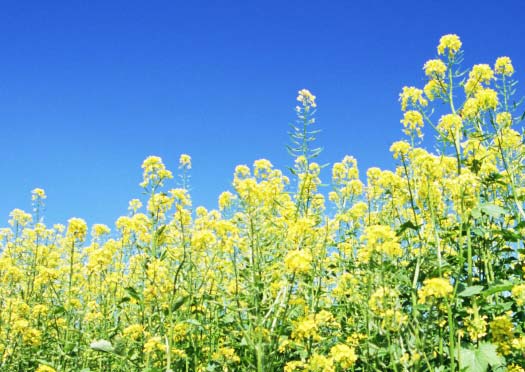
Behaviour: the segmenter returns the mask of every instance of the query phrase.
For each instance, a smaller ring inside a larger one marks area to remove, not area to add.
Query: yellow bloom
[[[452,294],[453,288],[448,279],[442,278],[433,278],[431,279],[426,279],[422,288],[418,292],[419,299],[418,303],[424,304],[428,302],[429,299],[433,299],[446,298]]]
[[[507,127],[511,126],[512,122],[512,115],[508,112],[501,112],[496,115],[496,123],[501,126],[503,127]]]
[[[461,111],[462,114],[464,118],[472,120],[473,119],[477,117],[480,111],[479,104],[478,100],[472,97],[466,100]]]
[[[518,306],[523,306],[525,303],[525,282],[521,284],[515,285],[512,289],[512,296],[514,300]]]
[[[437,50],[439,55],[444,55],[446,48],[449,52],[449,56],[452,56],[457,53],[460,49],[462,45],[462,43],[457,35],[453,34],[448,34],[441,37],[440,40]]]
[[[260,159],[255,161],[253,165],[254,171],[254,176],[257,177],[263,178],[268,178],[273,166],[269,160],[265,159]]]
[[[106,235],[110,233],[110,229],[107,225],[101,224],[94,224],[92,227],[92,236],[96,238]]]
[[[407,155],[411,148],[411,146],[408,142],[404,141],[399,141],[395,142],[391,145],[390,150],[393,154],[393,158],[397,159],[401,157],[405,157]]]
[[[424,126],[423,120],[423,116],[417,111],[411,111],[407,111],[404,113],[404,117],[401,122],[405,128],[405,134],[410,135],[415,132],[420,139],[423,135],[420,129]]]
[[[311,316],[300,320],[295,323],[292,333],[291,338],[299,340],[306,339],[312,337],[315,339],[319,337],[317,333],[317,325],[314,318]]]
[[[500,74],[506,76],[510,76],[514,73],[514,69],[510,58],[505,56],[503,57],[499,57],[496,61],[494,69],[497,74]]]
[[[142,206],[142,202],[138,199],[132,199],[131,201],[130,199],[128,206],[128,210],[134,212],[132,213],[136,213]]]
[[[230,207],[234,198],[234,196],[231,192],[227,191],[220,194],[218,201],[219,208],[221,211]]]
[[[489,324],[491,329],[492,339],[498,346],[498,351],[504,355],[508,355],[511,351],[511,341],[513,338],[514,330],[515,329],[510,316],[508,312],[507,314],[500,316],[495,317]]]
[[[432,59],[434,60],[430,60],[425,63],[423,68],[427,76],[433,79],[435,78],[442,79],[445,75],[447,68],[447,67],[443,61],[439,59]]]
[[[301,361],[290,361],[289,363],[288,361],[284,368],[284,372],[294,372],[300,370],[304,370],[305,364]]]
[[[161,158],[156,156],[150,156],[144,160],[142,165],[143,173],[143,180],[140,185],[142,187],[146,187],[150,186],[153,187],[162,186],[164,180],[174,178],[171,172],[165,168]]]
[[[475,97],[478,103],[479,110],[495,110],[497,107],[499,102],[498,99],[497,92],[489,88],[483,88],[476,91]]]
[[[357,360],[357,356],[355,352],[355,349],[344,344],[337,344],[331,348],[330,353],[335,362],[340,364],[340,366],[344,369],[350,368]]]
[[[444,136],[446,138],[452,141],[460,141],[461,137],[462,120],[460,116],[455,114],[448,114],[441,117],[437,126],[437,128]]]
[[[384,316],[386,310],[396,308],[398,305],[398,298],[399,294],[397,290],[393,288],[385,287],[379,287],[376,291],[372,293],[368,302],[368,306],[373,313],[378,316]]]
[[[159,336],[156,336],[149,338],[144,345],[143,349],[144,353],[149,354],[151,354],[157,351],[166,351],[166,345],[164,345],[161,341],[161,337]]]
[[[214,360],[220,363],[239,363],[240,359],[233,348],[227,347],[220,347],[212,356]]]
[[[406,110],[409,104],[414,106],[418,104],[422,106],[427,106],[428,102],[423,96],[423,90],[413,87],[408,87],[404,86],[399,96],[399,99],[401,103],[401,107],[402,111]]]
[[[481,316],[479,313],[479,309],[476,305],[472,308],[466,311],[471,315],[465,319],[465,324],[471,340],[474,342],[476,342],[483,338],[486,334],[487,328],[486,315]]]
[[[87,225],[85,221],[83,219],[79,218],[70,218],[68,221],[68,225],[66,235],[70,237],[78,240],[81,241],[85,240],[87,231]]]
[[[191,169],[191,158],[189,155],[185,154],[181,154],[179,160],[179,167],[182,168],[187,169]]]
[[[494,74],[492,70],[488,64],[478,64],[473,66],[472,70],[470,71],[468,80],[465,84],[464,88],[467,95],[471,95],[477,92],[481,88],[483,83],[488,84],[494,78]]]
[[[516,338],[512,340],[512,347],[522,352],[525,351],[525,335],[522,335],[518,338]]]
[[[297,273],[305,273],[311,270],[312,255],[308,252],[304,250],[293,250],[288,252],[285,258],[284,262],[285,266],[290,272]]]
[[[525,372],[525,369],[515,364],[512,364],[508,366],[506,371],[509,372]]]
[[[56,369],[53,368],[47,365],[40,364],[36,370],[34,371],[37,372],[56,372]]]
[[[315,100],[316,98],[310,91],[306,89],[303,89],[298,92],[297,101],[299,101],[305,108],[310,107],[314,107],[315,109],[316,105]]]
[[[440,97],[444,95],[446,92],[447,84],[442,81],[438,81],[438,80],[433,79],[428,81],[428,83],[424,86],[423,91],[430,101],[433,101],[436,97]]]
[[[394,230],[390,226],[378,225],[373,225],[365,228],[364,232],[360,239],[360,240],[366,244],[358,251],[358,261],[362,263],[368,263],[374,253],[378,253],[387,258],[391,258],[392,259],[402,257],[403,251]]]
[[[31,191],[32,196],[32,199],[33,201],[46,199],[47,196],[46,195],[44,190],[40,188],[36,188]]]
[[[22,227],[27,225],[28,224],[32,221],[32,215],[23,211],[19,209],[15,209],[9,213],[11,218],[9,221],[9,224],[14,227],[14,226],[18,225]]]
[[[308,362],[308,371],[311,372],[335,372],[335,368],[334,367],[332,358],[329,358],[319,354],[313,354],[310,358]]]
[[[142,325],[138,324],[132,324],[124,329],[122,334],[126,337],[128,337],[133,340],[138,340],[144,333],[144,328]]]

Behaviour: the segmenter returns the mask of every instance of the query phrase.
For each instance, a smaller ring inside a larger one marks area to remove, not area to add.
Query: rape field
[[[524,211],[525,187],[523,134],[519,130],[524,111],[515,95],[514,69],[509,57],[496,58],[494,65],[478,64],[465,71],[462,65],[462,43],[457,35],[444,35],[439,42],[436,58],[424,63],[425,87],[404,87],[399,97],[405,138],[390,147],[396,165],[393,171],[370,168],[360,177],[356,159],[348,156],[333,165],[328,197],[320,179],[321,167],[315,160],[320,151],[314,144],[316,100],[308,90],[300,90],[289,150],[295,159],[290,173],[276,169],[265,159],[235,168],[232,191],[220,194],[217,209],[193,208],[188,186],[191,158],[182,154],[176,176],[155,155],[144,160],[142,187],[148,197],[129,201],[129,214],[117,219],[114,230],[98,223],[89,228],[81,218],[71,218],[66,225],[45,226],[41,216],[46,196],[41,188],[32,192],[32,214],[16,209],[10,213],[9,227],[0,230],[0,371],[116,371],[258,371],[296,371],[327,372],[354,371],[524,371],[525,353]],[[438,139],[435,152],[420,147],[423,132]]]

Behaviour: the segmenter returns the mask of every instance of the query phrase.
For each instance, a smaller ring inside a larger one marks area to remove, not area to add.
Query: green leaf
[[[182,297],[178,297],[174,302],[172,306],[172,310],[173,312],[177,310],[184,304],[188,297],[189,296],[180,296]]]
[[[459,367],[461,371],[468,372],[486,372],[488,368],[488,362],[482,359],[479,359],[477,354],[475,350],[468,349],[464,348],[461,348],[459,354]]]
[[[507,212],[503,208],[494,204],[490,204],[486,203],[488,204],[482,204],[480,208],[482,212],[494,218],[498,218],[500,216],[505,214]]]
[[[482,292],[483,297],[484,296],[488,296],[497,293],[511,290],[514,284],[508,281],[500,281],[494,283],[488,288]]]
[[[488,363],[493,368],[505,365],[505,359],[497,353],[497,348],[495,344],[485,342],[479,344],[478,351]]]
[[[460,348],[459,359],[459,366],[462,371],[469,372],[486,372],[489,366],[494,367],[500,367],[505,365],[505,360],[497,354],[496,345],[489,343],[480,343],[477,348]]]
[[[192,325],[199,327],[202,327],[202,324],[198,321],[195,319],[187,319],[185,322]]]
[[[474,208],[473,210],[472,208],[471,214],[473,218],[478,219],[481,217],[481,212],[479,208]]]
[[[483,286],[475,285],[477,286],[471,286],[467,287],[462,291],[459,293],[458,294],[459,297],[470,297],[478,294],[482,292],[483,288]]]
[[[142,300],[142,296],[138,293],[136,289],[132,287],[126,287],[125,290],[129,295],[129,296],[133,298],[139,302],[143,301]]]
[[[408,221],[400,225],[396,232],[397,237],[398,236],[402,235],[405,230],[409,229],[418,230],[419,227],[412,222],[410,221]]]
[[[90,345],[91,348],[96,351],[107,352],[114,352],[115,350],[110,341],[104,340],[99,340],[97,341],[93,341]]]

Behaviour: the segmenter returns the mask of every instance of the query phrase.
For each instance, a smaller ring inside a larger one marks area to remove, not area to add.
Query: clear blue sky
[[[498,55],[511,56],[518,80],[524,80],[525,62],[525,6],[522,1],[316,1],[163,1],[103,0],[33,1],[3,0],[0,6],[0,145],[1,153],[0,213],[5,225],[12,208],[30,209],[30,190],[42,186],[48,193],[46,219],[47,223],[66,222],[69,217],[83,217],[89,222],[113,223],[116,217],[126,213],[128,199],[140,196],[141,162],[148,154],[161,156],[169,168],[175,169],[181,152],[193,156],[192,191],[195,204],[215,207],[218,193],[230,187],[234,166],[266,157],[283,170],[292,161],[286,152],[288,124],[293,121],[296,91],[308,87],[318,98],[319,145],[326,147],[319,161],[332,164],[347,154],[357,157],[363,174],[369,166],[394,167],[388,148],[393,141],[402,138],[398,95],[403,85],[423,85],[422,63],[435,56],[439,36],[452,32],[461,36],[465,51],[465,67],[477,63],[493,63]]]

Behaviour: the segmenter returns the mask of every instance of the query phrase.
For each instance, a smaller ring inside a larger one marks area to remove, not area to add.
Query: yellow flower
[[[144,328],[142,325],[138,324],[132,324],[124,329],[123,332],[124,337],[128,337],[133,340],[138,340],[144,333]]]
[[[239,363],[240,359],[233,348],[227,347],[220,347],[212,356],[214,360],[220,363]]]
[[[134,212],[132,213],[136,213],[142,206],[142,202],[138,199],[132,199],[131,201],[130,199],[128,206],[128,210]]]
[[[40,330],[33,328],[27,328],[23,333],[23,342],[28,345],[35,346],[39,346],[41,343],[41,336],[42,334]]]
[[[496,115],[496,123],[501,126],[503,127],[507,127],[511,126],[512,122],[512,115],[508,112],[501,112]]]
[[[386,310],[391,309],[397,307],[398,303],[398,298],[399,294],[397,290],[393,288],[385,287],[380,287],[371,295],[369,300],[368,305],[370,309],[375,315],[380,316],[384,316]]]
[[[443,133],[444,137],[452,141],[459,141],[461,136],[462,120],[460,116],[455,114],[448,114],[441,117],[437,126],[438,130]]]
[[[429,299],[436,299],[449,297],[452,294],[453,288],[448,279],[442,278],[433,278],[431,279],[426,279],[422,288],[418,292],[419,298],[418,303],[423,304],[427,303]]]
[[[472,120],[473,119],[477,117],[480,111],[479,104],[478,100],[472,97],[466,100],[461,111],[462,114],[464,118]]]
[[[254,176],[257,177],[263,178],[268,178],[273,166],[269,160],[265,159],[260,159],[255,161],[253,165],[254,171]]]
[[[140,185],[140,186],[145,188],[149,186],[155,188],[158,186],[162,186],[164,180],[174,178],[171,172],[165,168],[161,158],[156,156],[150,156],[144,160],[142,165],[143,173],[143,180]]]
[[[307,89],[303,89],[298,92],[297,101],[298,101],[302,104],[304,108],[310,107],[314,107],[315,109],[316,105],[315,101],[316,97]]]
[[[514,69],[510,58],[505,56],[503,57],[499,57],[496,61],[494,69],[497,74],[500,74],[505,76],[509,76],[513,75],[514,71]]]
[[[498,102],[497,92],[489,88],[483,88],[476,91],[475,97],[478,103],[479,110],[494,110],[497,108],[499,101]]]
[[[399,141],[395,142],[391,145],[390,150],[393,154],[393,158],[397,159],[401,157],[405,157],[407,155],[411,148],[411,146],[408,142],[404,141]]]
[[[489,324],[491,329],[492,339],[498,346],[498,351],[504,355],[508,355],[511,351],[511,340],[513,339],[514,327],[509,313],[504,315],[495,317]]]
[[[311,315],[302,318],[295,322],[293,328],[291,336],[293,340],[302,340],[310,338],[317,340],[321,337],[317,334],[318,326],[313,315]]]
[[[311,372],[335,372],[335,370],[332,359],[319,354],[313,354],[310,358],[308,362],[308,371]]]
[[[404,117],[401,121],[405,128],[404,133],[410,136],[414,132],[421,138],[423,135],[420,129],[424,126],[423,120],[423,116],[417,111],[407,111],[404,113]]]
[[[518,338],[516,338],[512,340],[512,347],[522,352],[525,351],[525,335],[522,335]]]
[[[428,81],[428,83],[424,86],[423,91],[430,101],[433,101],[436,97],[440,97],[444,95],[446,92],[447,84],[442,81],[438,81],[438,80],[433,79]]]
[[[46,199],[47,196],[46,195],[44,190],[40,188],[36,188],[31,191],[32,196],[32,199],[33,201]]]
[[[34,371],[37,372],[56,372],[56,369],[53,368],[47,365],[40,364],[36,370]]]
[[[525,303],[525,282],[521,284],[515,285],[512,289],[512,296],[518,306],[523,306]]]
[[[360,239],[360,240],[366,244],[358,251],[358,261],[362,263],[368,263],[374,253],[378,253],[387,258],[397,258],[402,256],[403,251],[394,230],[390,226],[378,225],[373,225],[365,228],[364,232]]]
[[[462,41],[461,43],[459,36],[455,34],[448,34],[441,37],[440,40],[437,50],[439,55],[444,55],[446,48],[449,52],[449,56],[452,56],[457,53],[460,49],[462,45]]]
[[[471,340],[474,342],[476,342],[483,338],[486,334],[487,328],[486,315],[481,316],[479,313],[479,309],[476,305],[472,308],[466,311],[471,315],[465,319],[465,324]]]
[[[294,372],[300,370],[304,370],[305,364],[301,361],[290,361],[289,363],[288,361],[284,368],[284,372]]]
[[[87,225],[85,221],[83,219],[79,218],[70,218],[68,221],[68,225],[66,233],[66,235],[70,237],[80,241],[84,241],[86,237],[87,229]]]
[[[337,344],[331,348],[330,353],[335,362],[340,364],[340,366],[344,369],[350,368],[357,360],[357,356],[354,348],[349,347],[348,345],[342,344]]]
[[[179,167],[185,169],[191,169],[191,158],[189,155],[185,154],[181,154],[179,160]]]
[[[406,110],[409,104],[414,106],[418,104],[422,106],[427,106],[428,102],[423,96],[423,90],[413,87],[409,87],[405,86],[399,96],[399,99],[401,103],[401,107],[402,111]]]
[[[525,369],[515,364],[512,364],[508,366],[506,371],[509,372],[525,372]]]
[[[32,221],[32,215],[23,211],[19,209],[15,209],[9,213],[11,218],[9,221],[9,224],[14,227],[14,226],[18,225],[22,227],[27,225],[28,224]]]
[[[149,338],[144,345],[143,349],[144,353],[149,354],[151,354],[157,351],[165,351],[166,349],[166,345],[164,345],[161,341],[161,337],[159,336],[155,336],[150,338]]]
[[[494,78],[494,74],[492,70],[488,64],[478,64],[473,66],[472,70],[470,71],[468,80],[465,84],[464,88],[467,95],[471,95],[477,92],[482,87],[481,83],[489,84],[492,79]]]
[[[234,196],[231,192],[227,191],[222,193],[221,193],[218,200],[219,209],[222,211],[222,210],[226,209],[231,206]]]
[[[285,258],[284,262],[285,266],[290,272],[297,273],[305,273],[311,270],[312,255],[308,252],[304,250],[293,250],[288,252]]]
[[[439,59],[433,59],[431,60],[430,60],[425,63],[423,68],[427,76],[433,79],[435,78],[442,79],[445,75],[447,68],[447,67],[443,61]]]
[[[107,225],[101,224],[94,224],[92,227],[92,236],[96,238],[106,235],[110,233],[110,229]]]

